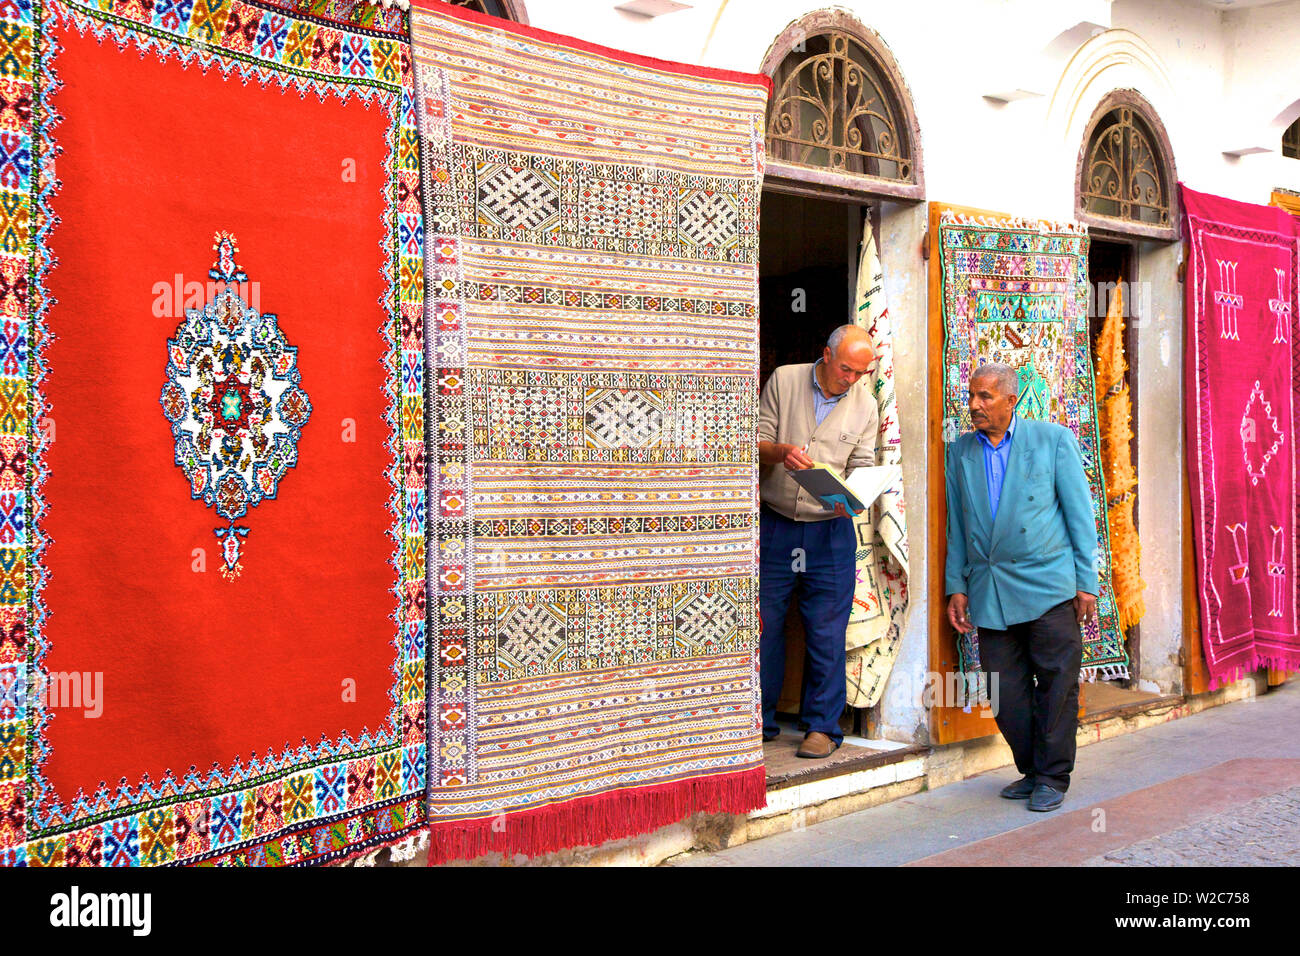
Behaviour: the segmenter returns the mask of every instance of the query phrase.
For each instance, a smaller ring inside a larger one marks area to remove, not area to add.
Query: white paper
[[[901,467],[897,465],[885,465],[857,468],[845,479],[845,483],[865,506],[869,507],[881,494],[901,478]]]

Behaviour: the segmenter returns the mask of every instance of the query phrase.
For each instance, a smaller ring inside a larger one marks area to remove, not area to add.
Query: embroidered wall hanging
[[[0,111],[4,358],[0,379],[0,511],[0,862],[12,865],[302,864],[335,860],[416,836],[425,825],[422,227],[409,51],[401,14],[351,2],[279,4],[257,0],[45,1],[2,8]]]
[[[1186,392],[1187,456],[1203,646],[1212,689],[1261,666],[1292,670],[1300,668],[1296,578],[1297,521],[1295,425],[1300,374],[1300,348],[1297,344],[1297,221],[1281,209],[1238,202],[1181,188],[1190,251],[1186,276]]]
[[[1088,679],[1128,677],[1128,658],[1119,624],[1112,585],[1106,496],[1099,445],[1088,323],[1088,238],[1082,225],[974,217],[946,210],[940,224],[944,345],[944,388],[943,431],[945,444],[971,428],[967,399],[970,373],[982,362],[1002,362],[1018,370],[1019,392],[1016,414],[1026,418],[1056,422],[1071,429],[1076,436],[1092,495],[1098,543],[1099,587],[1096,619],[1083,626],[1083,673]],[[964,672],[979,671],[977,638],[958,642]]]
[[[640,58],[429,1],[411,9],[430,255],[426,281],[430,356],[430,606],[431,616],[430,769],[431,862],[491,852],[534,854],[643,832],[700,810],[746,812],[766,802],[757,699],[757,231],[767,79]]]
[[[853,522],[858,540],[857,575],[853,608],[846,631],[847,700],[850,707],[872,707],[880,700],[898,652],[909,605],[907,528],[902,477],[862,516]],[[879,407],[878,464],[902,465],[901,429],[897,411],[893,356],[893,324],[885,300],[883,271],[876,241],[869,220],[865,223],[857,275],[855,323],[869,330],[876,355],[871,384]]]

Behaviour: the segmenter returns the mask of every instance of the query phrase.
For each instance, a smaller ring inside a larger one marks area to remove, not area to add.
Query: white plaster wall
[[[1140,369],[1137,400],[1138,474],[1137,504],[1146,613],[1140,624],[1140,679],[1155,683],[1162,694],[1182,692],[1183,673],[1178,661],[1182,641],[1183,451],[1183,286],[1176,280],[1181,244],[1142,243],[1138,255],[1139,311],[1135,321],[1137,364]]]
[[[882,203],[880,244],[887,302],[894,332],[895,385],[904,452],[903,473],[908,529],[910,605],[897,659],[880,704],[880,731],[886,739],[928,744],[927,714],[921,703],[921,690],[928,664],[928,633],[930,608],[927,600],[929,581],[926,557],[926,533],[929,522],[926,455],[927,438],[928,346],[927,265],[920,252],[929,221],[925,204]]]
[[[1300,45],[1297,41],[1297,32],[1300,28],[1300,3],[1285,3],[1256,9],[1228,12],[1224,17],[1226,52],[1224,95],[1232,134],[1245,144],[1257,141],[1271,148],[1270,152],[1245,156],[1230,162],[1235,173],[1253,183],[1300,189],[1300,161],[1282,156],[1276,144],[1283,130],[1300,115],[1300,84],[1297,80]],[[1239,133],[1234,125],[1245,127]]]
[[[787,25],[810,12],[832,6],[847,10],[878,33],[893,53],[910,88],[922,132],[928,198],[1031,216],[1067,219],[1073,212],[1073,176],[1083,128],[1097,103],[1112,89],[1135,88],[1152,102],[1171,136],[1179,174],[1191,187],[1248,201],[1265,202],[1274,186],[1300,189],[1300,162],[1280,156],[1280,132],[1300,110],[1300,0],[1292,0],[1228,10],[1200,0],[845,0],[835,5],[811,0],[699,0],[689,9],[648,19],[615,10],[617,0],[528,0],[532,25],[643,54],[736,70],[757,71],[771,43]],[[1016,87],[1042,94],[1006,104],[990,101],[984,94]],[[1222,151],[1256,143],[1269,146],[1272,152],[1235,158]]]

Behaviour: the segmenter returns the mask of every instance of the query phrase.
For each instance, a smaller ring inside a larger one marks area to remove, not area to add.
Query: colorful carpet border
[[[1098,539],[1098,575],[1099,587],[1097,620],[1084,628],[1084,660],[1081,675],[1086,680],[1128,678],[1129,662],[1123,634],[1119,629],[1111,578],[1109,523],[1100,457],[1100,438],[1094,390],[1090,384],[1083,390],[1094,434],[1091,449],[1081,440],[1080,449],[1084,456],[1086,471],[1089,457],[1093,463],[1088,475]],[[939,230],[979,230],[984,232],[1019,233],[1029,236],[1079,241],[1083,247],[1073,256],[1086,262],[1089,239],[1087,227],[1078,223],[972,214],[945,209],[940,218]],[[946,308],[948,275],[952,253],[940,235],[941,310]],[[1086,334],[1076,344],[1076,366],[1086,370],[1088,383],[1092,381],[1092,359],[1090,343]],[[1076,278],[1076,295],[1086,302],[1087,271],[1085,267]],[[948,382],[945,371],[943,422],[947,421],[951,398],[949,394],[958,383]],[[951,337],[947,312],[943,316],[944,351],[945,363]],[[969,671],[967,654],[960,652],[963,670]],[[946,458],[951,440],[945,437],[944,452]],[[972,641],[963,645],[975,649],[978,645]],[[1089,632],[1095,630],[1097,636],[1089,640]]]

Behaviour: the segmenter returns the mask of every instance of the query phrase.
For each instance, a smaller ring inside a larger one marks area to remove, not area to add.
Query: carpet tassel
[[[742,814],[766,806],[766,775],[763,766],[744,771],[638,788],[622,788],[615,791],[491,817],[434,824],[430,829],[429,865],[436,865],[457,859],[470,860],[491,853],[532,857],[574,847],[589,846],[646,833],[679,821],[697,812]]]

